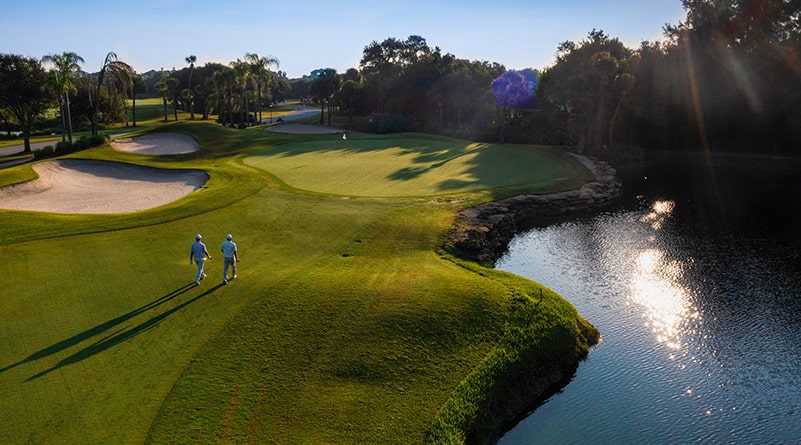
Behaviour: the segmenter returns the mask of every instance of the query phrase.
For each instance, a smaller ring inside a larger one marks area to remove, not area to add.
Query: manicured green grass
[[[126,154],[103,147],[76,153],[72,157],[107,159],[166,168],[202,168],[211,175],[206,187],[173,204],[141,213],[113,215],[64,215],[0,211],[0,276],[0,435],[4,442],[111,443],[152,442],[408,443],[423,441],[436,418],[438,432],[460,428],[439,414],[464,405],[459,391],[500,347],[510,348],[510,325],[545,338],[555,330],[565,335],[541,348],[568,345],[567,357],[586,347],[583,331],[590,328],[562,298],[548,291],[539,307],[527,295],[536,293],[537,284],[451,259],[438,251],[455,211],[469,203],[526,189],[540,192],[576,186],[588,175],[556,150],[532,147],[474,147],[461,141],[418,135],[388,137],[355,135],[348,150],[337,149],[335,137],[276,135],[259,129],[233,130],[197,121],[159,126],[157,130],[186,132],[199,140],[202,150],[188,155],[161,157]],[[196,232],[203,233],[214,259],[207,264],[209,280],[191,288],[194,269],[188,265],[188,248]],[[240,247],[239,279],[220,287],[221,263],[218,243],[231,231]],[[0,186],[36,177],[29,165],[0,170]],[[515,315],[521,304],[539,315],[521,321]],[[397,172],[415,172],[408,178],[390,177]],[[453,194],[446,199],[423,196]],[[536,162],[528,170],[516,166]]]
[[[413,196],[457,193],[493,188],[524,187],[532,192],[575,188],[589,179],[589,171],[575,159],[554,148],[472,143],[455,139],[418,135],[356,136],[344,141],[336,134],[324,140],[283,145],[267,149],[247,159],[246,163],[272,172],[291,186],[326,193],[357,196]]]
[[[136,113],[137,123],[153,120],[162,120],[164,115],[162,98],[150,98],[148,99],[138,99],[136,102]],[[169,116],[172,116],[172,107],[168,103],[168,110]],[[128,116],[132,121],[132,111],[129,107]],[[132,101],[128,101],[130,107]]]

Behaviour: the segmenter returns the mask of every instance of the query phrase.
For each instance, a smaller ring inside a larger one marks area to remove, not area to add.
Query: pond
[[[501,444],[550,443],[801,443],[801,256],[798,232],[801,222],[801,169],[797,162],[740,157],[706,160],[690,156],[679,159],[660,158],[640,167],[620,171],[628,194],[619,209],[598,215],[542,225],[517,236],[495,267],[537,280],[570,300],[582,315],[600,330],[603,337],[566,386],[535,406],[500,439]]]

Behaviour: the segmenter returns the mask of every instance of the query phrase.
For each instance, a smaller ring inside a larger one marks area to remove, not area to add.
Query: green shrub
[[[83,136],[76,141],[74,145],[76,149],[84,149],[98,146],[102,145],[106,143],[110,140],[109,136],[105,135],[96,135],[92,136]]]
[[[74,145],[67,141],[61,141],[56,144],[55,148],[57,152],[61,152],[70,150],[73,146]]]
[[[370,118],[369,125],[370,130],[379,134],[384,134],[410,131],[413,126],[410,118],[402,114],[375,114]]]
[[[237,111],[233,111],[230,115],[227,121],[229,124],[233,124],[239,126],[242,122],[242,114]],[[255,114],[251,114],[249,113],[247,117],[250,124],[254,124],[257,120]],[[224,117],[227,112],[225,112],[220,114],[217,120],[218,123],[222,123],[225,122]]]
[[[48,145],[38,150],[35,150],[33,153],[35,159],[39,159],[46,158],[52,156],[55,152],[54,146]]]

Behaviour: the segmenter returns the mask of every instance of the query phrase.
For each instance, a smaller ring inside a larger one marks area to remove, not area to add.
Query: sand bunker
[[[111,142],[112,147],[118,150],[131,153],[150,155],[174,155],[190,153],[197,151],[199,147],[198,143],[190,136],[178,133],[155,133],[135,137],[115,140]]]
[[[208,174],[199,170],[175,170],[159,169],[114,162],[73,159],[65,159],[36,164],[32,167],[39,175],[38,179],[21,184],[0,188],[0,208],[4,209],[76,214],[100,214],[134,212],[164,205],[177,200],[202,186],[208,179]]]
[[[342,129],[326,126],[308,124],[292,123],[283,123],[267,127],[267,131],[289,134],[338,134],[343,132]]]

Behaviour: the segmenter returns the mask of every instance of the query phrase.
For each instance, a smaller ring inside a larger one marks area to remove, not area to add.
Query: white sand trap
[[[154,133],[131,138],[119,139],[111,142],[112,147],[118,150],[131,153],[150,155],[174,155],[191,153],[199,150],[199,144],[190,136],[178,133]]]
[[[267,131],[289,134],[338,134],[343,132],[344,130],[333,127],[318,125],[294,123],[283,123],[267,127]]]
[[[0,209],[76,214],[101,214],[133,212],[158,207],[180,199],[203,185],[208,179],[207,173],[200,170],[167,170],[106,161],[66,159],[35,164],[33,168],[39,175],[38,179],[17,185],[0,188]]]

